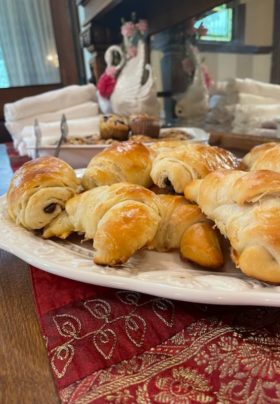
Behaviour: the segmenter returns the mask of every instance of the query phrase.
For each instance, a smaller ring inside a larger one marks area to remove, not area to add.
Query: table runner
[[[30,270],[38,318],[47,349],[51,368],[60,398],[63,403],[177,403],[181,404],[190,403],[280,403],[280,309],[276,308],[202,305],[174,301],[134,292],[113,289],[86,284],[59,277],[32,267]],[[13,169],[20,166],[26,159],[19,158],[9,145],[7,149]]]

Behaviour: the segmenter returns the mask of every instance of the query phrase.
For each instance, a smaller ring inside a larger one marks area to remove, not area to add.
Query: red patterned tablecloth
[[[139,293],[94,286],[55,276],[35,268],[30,268],[38,317],[58,392],[63,403],[125,403],[130,404],[169,403],[173,404],[220,403],[251,404],[280,403],[280,310],[275,308],[209,306],[178,302]],[[11,147],[7,149],[13,168],[21,164]]]

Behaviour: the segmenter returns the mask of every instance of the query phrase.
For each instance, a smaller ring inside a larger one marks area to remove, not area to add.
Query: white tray
[[[61,146],[59,157],[60,158],[65,161],[69,164],[74,168],[79,168],[86,167],[93,156],[110,146],[109,144],[83,145],[75,145],[67,144]],[[206,142],[209,136],[203,129],[197,128],[165,128],[160,130],[162,135],[163,135],[171,130],[176,130],[185,131],[192,136],[191,142]],[[54,155],[56,149],[56,145],[48,145],[46,146],[42,146],[38,148],[39,155],[40,157],[45,156]],[[35,154],[35,147],[27,147],[28,151]]]

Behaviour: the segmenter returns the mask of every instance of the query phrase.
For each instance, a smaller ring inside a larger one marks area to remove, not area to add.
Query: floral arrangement
[[[135,13],[133,13],[132,16],[131,21],[126,21],[122,20],[121,33],[123,37],[123,43],[127,58],[129,59],[136,56],[137,52],[137,45],[140,40],[145,40],[148,32],[148,24],[146,20],[140,19],[137,23]]]

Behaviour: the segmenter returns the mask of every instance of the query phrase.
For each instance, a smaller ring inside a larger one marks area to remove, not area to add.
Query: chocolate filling
[[[56,203],[52,203],[48,205],[44,208],[44,212],[46,213],[49,213],[50,214],[54,212],[56,208]]]
[[[165,184],[167,189],[171,192],[174,193],[175,191],[173,187],[173,185],[167,176],[164,180],[164,184]]]

